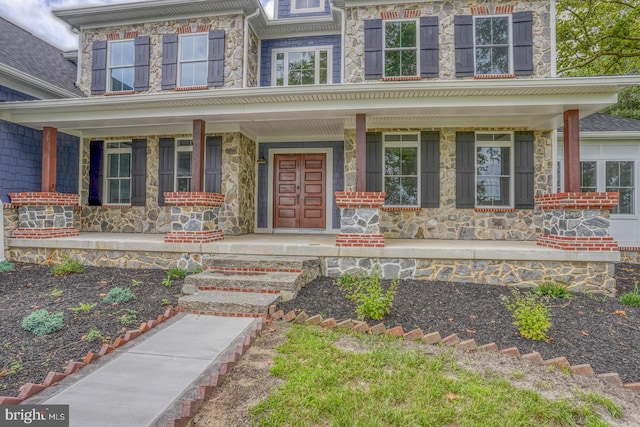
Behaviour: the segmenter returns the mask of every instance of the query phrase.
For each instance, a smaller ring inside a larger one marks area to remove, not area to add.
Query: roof
[[[81,96],[82,94],[75,86],[77,75],[77,69],[75,65],[64,57],[64,52],[0,16],[0,67],[6,74],[10,75],[15,79],[22,79],[31,85],[45,87],[49,85],[62,90],[57,94],[53,93],[48,97],[62,97]]]
[[[640,120],[616,116],[603,113],[597,113],[582,119],[580,122],[580,132],[640,132]]]

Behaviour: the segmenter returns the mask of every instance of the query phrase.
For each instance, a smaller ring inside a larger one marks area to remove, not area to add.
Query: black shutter
[[[517,12],[512,15],[513,31],[513,44],[514,66],[514,71],[515,75],[531,75],[534,73],[533,56],[533,14],[530,10],[523,12]]]
[[[426,208],[436,208],[440,207],[440,133],[437,131],[422,131],[421,136],[421,207]]]
[[[520,209],[534,209],[534,136],[533,132],[526,132],[515,132],[515,141],[514,152],[515,162],[514,166],[515,172],[514,183],[515,187],[514,191],[515,195],[514,206]]]
[[[469,15],[465,15],[463,16],[455,16],[454,19],[455,45],[455,53],[456,77],[474,76],[474,42],[473,21],[473,17]]]
[[[106,84],[107,76],[106,78],[107,48],[107,41],[100,40],[98,41],[94,41],[92,47],[92,68],[91,93],[95,95],[103,94],[106,89]]]
[[[88,204],[91,206],[100,206],[102,203],[101,196],[102,198],[102,183],[103,145],[103,141],[91,141],[90,144],[89,177],[89,191]]]
[[[140,36],[135,38],[134,43],[135,48],[134,69],[134,88],[136,92],[147,91],[149,87],[149,59],[150,53],[149,36]]]
[[[222,143],[222,138],[218,136],[215,137],[207,137],[206,140],[205,167],[205,178],[204,182],[205,186],[205,191],[211,193],[221,193],[221,163],[222,151],[221,147]]]
[[[382,191],[383,185],[383,163],[382,140],[382,133],[366,132],[366,186],[365,190],[368,192],[378,192]]]
[[[372,19],[364,21],[365,55],[365,80],[376,79],[381,79],[383,76],[383,23],[381,19]]]
[[[147,139],[134,139],[132,142],[131,177],[131,206],[145,206],[146,194],[146,167]]]
[[[158,205],[161,206],[165,204],[164,196],[164,192],[174,192],[174,160],[175,144],[173,138],[160,138],[159,143],[158,183]]]
[[[208,86],[213,87],[218,87],[223,86],[224,80],[224,63],[225,47],[224,38],[225,34],[224,30],[213,30],[209,32],[208,72]]]
[[[456,208],[475,208],[475,136],[474,132],[456,132]]]
[[[430,17],[420,17],[420,69],[421,77],[439,77],[439,35],[438,16],[432,16]]]
[[[162,73],[162,89],[165,90],[175,89],[177,82],[178,43],[178,34],[172,33],[172,34],[163,34]]]

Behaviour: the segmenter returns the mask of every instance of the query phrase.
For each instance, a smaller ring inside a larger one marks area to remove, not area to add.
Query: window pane
[[[607,161],[605,165],[605,175],[606,187],[605,191],[610,192],[619,192],[619,196],[618,205],[610,212],[617,214],[635,214],[635,208],[634,162],[626,161]]]
[[[510,206],[510,201],[511,178],[510,173],[510,147],[477,147],[476,191],[477,205],[482,206]]]
[[[417,205],[417,177],[402,177],[401,180],[401,184],[402,186],[400,196],[401,200],[401,204],[406,205]]]
[[[113,67],[121,66],[126,65],[132,65],[134,62],[134,41],[127,41],[125,42],[111,42],[109,45],[109,65]]]
[[[176,187],[178,192],[186,192],[190,191],[191,178],[178,178]]]
[[[108,185],[108,191],[109,195],[108,199],[108,203],[120,203],[120,191],[119,180],[115,179],[111,180],[109,180]]]
[[[401,37],[400,33],[401,29],[400,22],[389,22],[385,24],[385,48],[397,48],[401,47]]]
[[[326,84],[328,81],[328,52],[324,50],[320,52],[319,64],[320,70],[319,83],[322,84]]]
[[[385,175],[401,175],[401,147],[386,147],[385,150]]]
[[[191,177],[191,152],[181,151],[183,152],[177,152],[177,166],[176,177]]]
[[[284,84],[284,53],[277,53],[276,58],[276,68],[275,72],[276,76],[276,85],[279,86],[283,86]]]
[[[596,162],[592,161],[580,161],[581,173],[581,191],[586,192],[596,191],[597,185],[597,175]]]
[[[204,62],[192,62],[184,63],[180,65],[180,86],[184,87],[193,86],[203,86],[207,84],[207,65],[206,61]]]
[[[476,74],[490,74],[492,69],[491,58],[491,48],[476,48]]]
[[[626,161],[628,162],[620,162],[620,176],[621,174],[620,181],[622,186],[634,186],[634,162]]]
[[[385,54],[385,75],[390,77],[395,76],[401,76],[401,51],[387,51]]]
[[[492,44],[508,44],[508,23],[509,21],[507,17],[498,17],[496,18],[492,18]]]
[[[289,53],[288,63],[289,71],[289,85],[314,84],[315,82],[315,51],[309,51],[307,52],[293,52]]]
[[[402,175],[412,175],[417,176],[418,172],[417,147],[402,147]]]
[[[401,47],[416,47],[416,21],[408,21],[406,22],[401,22]]]
[[[126,68],[121,68],[111,69],[111,76],[110,83],[111,81],[110,91],[120,91],[133,90],[134,78],[134,67],[128,67]]]
[[[180,39],[180,61],[191,60],[206,59],[207,55],[207,35],[203,34],[190,36],[182,36]]]
[[[118,171],[119,167],[119,163],[118,160],[119,154],[109,154],[107,160],[107,165],[108,177],[115,177],[119,176],[119,172]]]
[[[131,183],[130,179],[121,179],[120,182],[120,198],[119,203],[128,204],[130,204],[130,183]]]
[[[417,75],[416,58],[416,50],[403,50],[401,57],[401,76],[410,76]]]
[[[475,41],[477,45],[487,45],[491,44],[491,18],[477,18],[475,21]]]
[[[495,47],[491,49],[492,61],[492,67],[491,74],[506,74],[509,72],[508,53],[508,47]]]
[[[127,153],[122,153],[124,154],[120,154],[119,163],[119,172],[118,177],[129,177],[130,175],[130,165],[131,155]]]

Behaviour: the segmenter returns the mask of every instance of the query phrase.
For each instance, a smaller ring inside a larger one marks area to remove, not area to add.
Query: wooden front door
[[[326,163],[326,154],[284,154],[274,156],[275,165],[274,170],[274,228],[325,228],[326,187],[325,183]]]

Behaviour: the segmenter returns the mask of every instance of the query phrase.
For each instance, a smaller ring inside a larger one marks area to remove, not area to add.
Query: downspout
[[[557,49],[556,45],[557,39],[556,33],[557,29],[556,16],[556,0],[551,0],[550,23],[551,49],[551,65],[550,63],[551,71],[551,77],[553,78],[557,77]]]
[[[345,61],[345,25],[346,27],[345,20],[345,13],[344,9],[338,8],[333,2],[330,3],[332,10],[336,10],[340,12],[341,16],[341,54],[340,77],[340,83],[344,83]]]
[[[4,230],[4,221],[3,214],[4,206],[3,202],[0,197],[0,261],[4,261],[5,259],[4,254],[5,256],[5,251]]]
[[[249,33],[249,27],[248,23],[249,19],[256,17],[260,11],[260,6],[255,12],[250,15],[245,17],[244,24],[244,47],[243,70],[243,88],[246,88],[248,84],[247,79],[248,81],[248,63]]]

